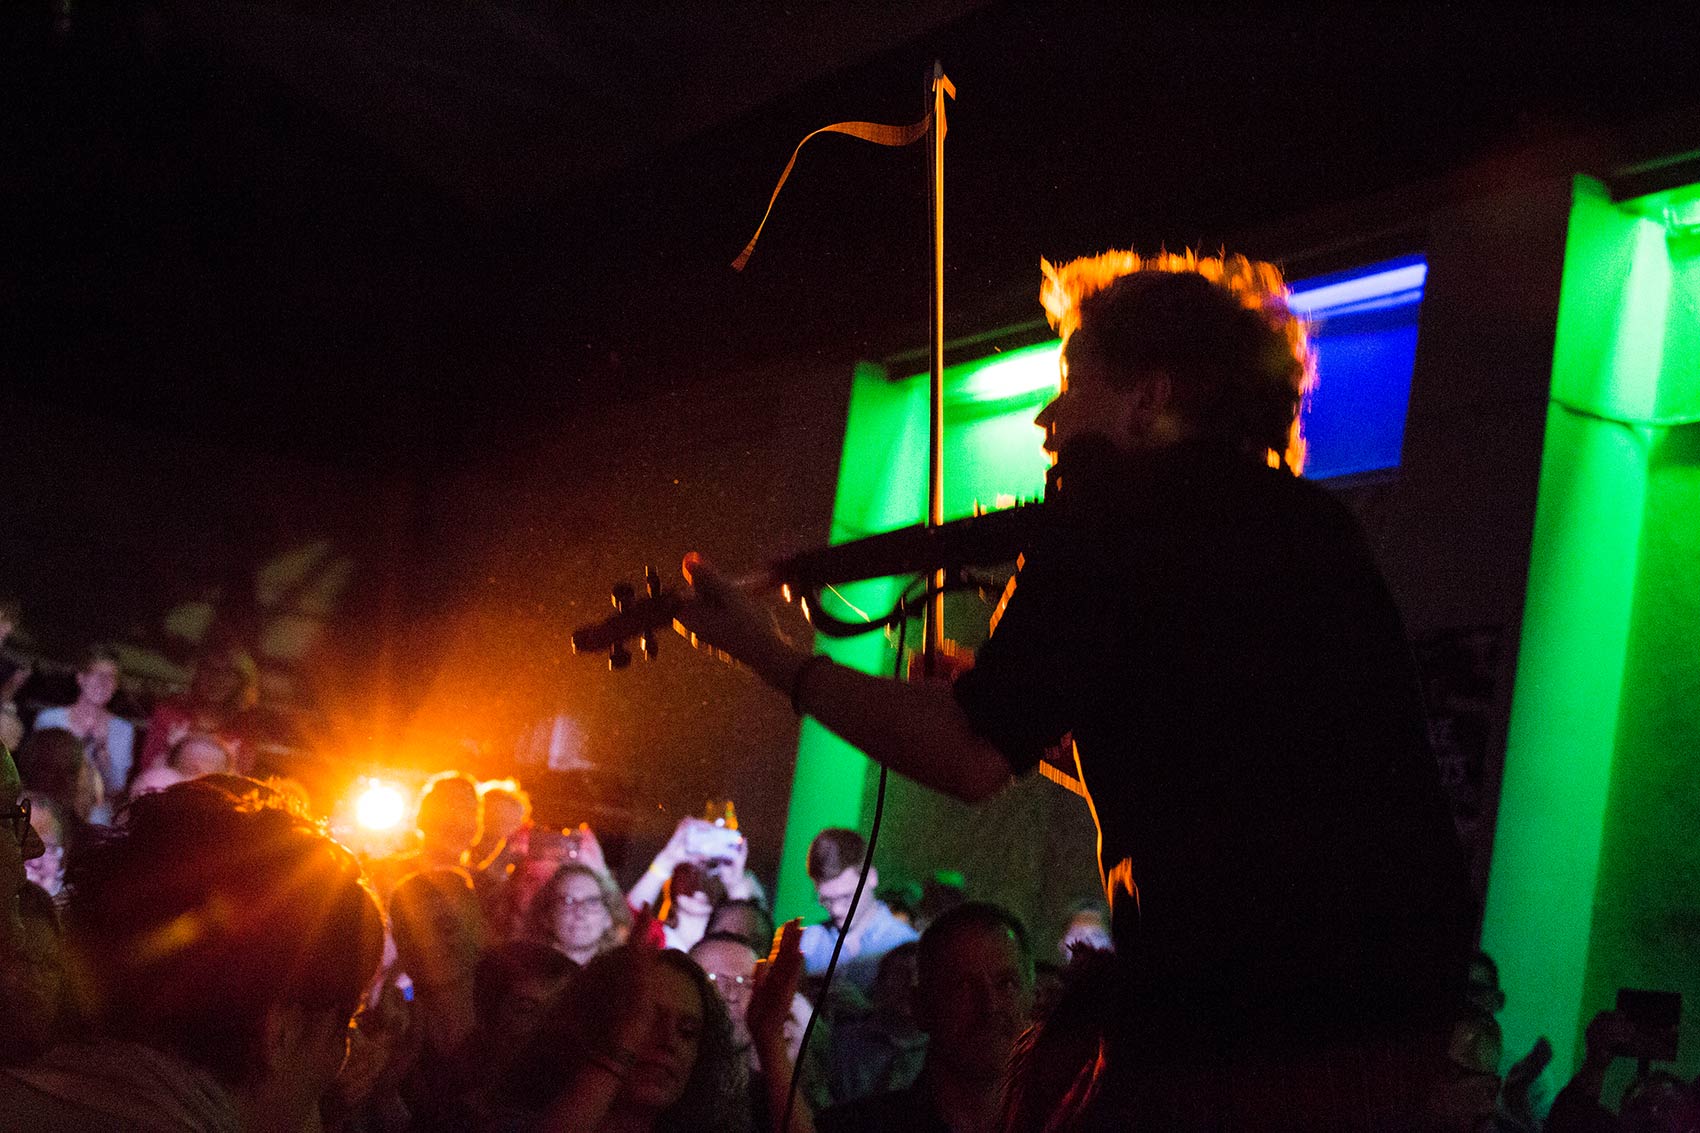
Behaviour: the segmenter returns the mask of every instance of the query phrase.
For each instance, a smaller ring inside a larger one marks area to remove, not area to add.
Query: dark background
[[[942,59],[961,96],[950,110],[946,197],[948,330],[962,335],[1034,317],[1038,263],[1117,246],[1256,246],[1270,226],[1427,183],[1513,179],[1534,153],[1566,152],[1604,169],[1645,156],[1645,140],[1700,104],[1700,35],[1683,7],[1621,13],[1510,6],[1142,8],[1059,4],[723,5],[178,2],[31,3],[0,14],[0,341],[7,462],[0,517],[0,588],[24,599],[24,650],[65,661],[91,639],[127,642],[126,671],[168,686],[209,624],[296,645],[268,659],[268,699],[329,773],[374,763],[508,767],[518,734],[559,712],[579,727],[584,772],[553,803],[564,821],[602,801],[646,837],[711,796],[733,796],[776,853],[795,731],[788,712],[738,674],[688,656],[614,682],[563,648],[570,624],[598,612],[609,582],[699,546],[738,566],[824,539],[851,363],[924,344],[928,277],[924,154],[823,137],[805,150],[747,272],[730,271],[793,145],[810,129],[845,118],[901,123],[920,117],[931,60]],[[1278,249],[1296,265],[1333,268],[1325,224],[1312,247]],[[320,588],[269,585],[281,562]]]

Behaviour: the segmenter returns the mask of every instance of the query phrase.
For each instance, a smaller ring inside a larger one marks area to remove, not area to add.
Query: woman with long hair
[[[620,890],[608,875],[578,860],[562,863],[532,901],[528,915],[527,936],[557,949],[582,967],[593,959],[625,942],[632,923],[631,913]]]
[[[700,967],[680,952],[635,943],[598,956],[568,984],[545,1022],[505,1075],[490,1128],[545,1133],[570,1130],[576,1133],[744,1133],[749,1121],[746,1063],[735,1047],[730,1016]]]

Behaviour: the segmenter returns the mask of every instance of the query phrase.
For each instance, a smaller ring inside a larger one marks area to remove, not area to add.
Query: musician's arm
[[[763,681],[785,696],[796,696],[798,707],[877,762],[922,784],[968,802],[976,802],[998,792],[1011,778],[1010,766],[1001,753],[972,729],[967,717],[948,685],[907,683],[871,675],[819,658],[787,641],[772,629],[763,612],[754,609],[705,564],[694,569],[693,578],[699,597],[679,613],[678,621],[688,630],[751,668]]]
[[[761,674],[765,681],[788,696],[798,675],[801,679],[796,688],[798,706],[830,730],[883,765],[922,784],[967,802],[977,802],[999,792],[1011,779],[1010,767],[1002,754],[974,732],[948,685],[899,682],[798,653],[783,659],[782,666]]]

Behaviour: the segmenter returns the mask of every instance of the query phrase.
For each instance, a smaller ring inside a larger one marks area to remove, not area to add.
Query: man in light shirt
[[[877,870],[870,865],[864,890],[853,923],[846,923],[867,845],[857,832],[839,827],[822,830],[810,845],[807,868],[816,888],[817,898],[831,918],[825,923],[804,927],[801,944],[807,975],[824,974],[840,936],[845,937],[837,971],[865,995],[871,991],[881,958],[893,948],[918,938],[912,927],[897,918],[885,904],[872,896],[879,883]]]

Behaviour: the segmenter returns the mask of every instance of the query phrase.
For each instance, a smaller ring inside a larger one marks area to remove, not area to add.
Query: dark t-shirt
[[[1016,592],[956,693],[973,726],[1022,772],[1065,734],[1072,732],[1101,831],[1101,863],[1108,874],[1125,859],[1136,893],[1115,894],[1114,936],[1136,986],[1138,1025],[1164,1044],[1340,1039],[1341,1028],[1402,1029],[1430,1011],[1444,1016],[1467,955],[1467,903],[1462,859],[1427,744],[1418,686],[1397,611],[1350,513],[1319,486],[1210,446],[1193,444],[1138,458],[1063,495],[1064,515],[1029,549]]]

